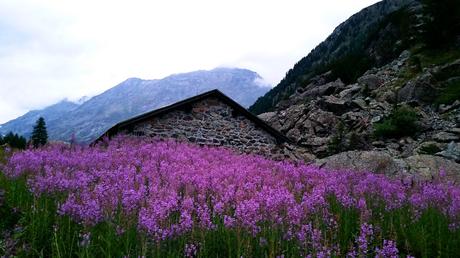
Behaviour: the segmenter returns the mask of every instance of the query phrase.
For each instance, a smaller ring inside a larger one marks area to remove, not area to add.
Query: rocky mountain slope
[[[275,110],[278,103],[293,94],[297,88],[303,85],[316,75],[331,70],[333,78],[340,78],[346,82],[351,82],[371,67],[383,65],[399,55],[399,53],[413,43],[419,22],[419,14],[421,6],[417,0],[385,0],[364,9],[338,26],[329,37],[298,62],[293,68],[288,71],[285,77],[278,85],[256,101],[250,108],[251,112],[258,114]],[[353,66],[347,66],[350,62]]]
[[[189,73],[177,74],[158,80],[144,80],[136,78],[131,78],[108,90],[88,100],[80,105],[72,103],[66,101],[38,111],[32,111],[21,117],[11,121],[1,126],[0,133],[6,134],[9,130],[25,135],[30,135],[33,124],[40,115],[46,119],[50,139],[68,141],[75,135],[77,140],[85,143],[90,142],[116,123],[134,116],[178,101],[212,89],[218,89],[234,99],[243,106],[247,107],[271,88],[268,84],[260,83],[264,80],[256,73],[247,69],[225,68],[217,68],[209,71],[197,71]],[[70,108],[59,108],[65,104]]]
[[[426,17],[426,7],[417,1],[390,1],[378,3],[361,11],[339,26],[330,37],[297,64],[280,84],[255,103],[250,109],[292,139],[301,147],[316,155],[318,165],[331,168],[369,170],[391,174],[404,171],[414,174],[424,171],[426,176],[431,176],[442,168],[460,177],[460,99],[460,37],[449,45],[433,48],[428,47],[422,39]],[[357,46],[361,53],[357,55],[354,50],[345,46]],[[373,36],[359,36],[364,32]]]

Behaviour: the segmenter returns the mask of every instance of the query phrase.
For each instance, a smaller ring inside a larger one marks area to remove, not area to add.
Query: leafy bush
[[[378,137],[391,138],[397,138],[405,136],[413,136],[418,132],[419,128],[418,123],[417,125],[418,113],[414,109],[407,106],[402,106],[393,110],[392,114],[386,119],[383,122],[375,124],[374,129],[374,135]]]

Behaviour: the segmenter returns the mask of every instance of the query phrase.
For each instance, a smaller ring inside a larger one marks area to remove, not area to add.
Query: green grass
[[[116,225],[126,224],[121,217],[118,221],[100,223],[92,227],[86,227],[72,220],[67,216],[57,216],[57,201],[61,198],[54,196],[47,196],[35,197],[27,190],[25,179],[9,180],[0,173],[0,188],[6,190],[6,204],[0,208],[1,226],[0,231],[9,230],[19,226],[20,230],[15,232],[13,237],[20,242],[17,246],[16,255],[20,257],[70,257],[74,256],[81,257],[121,257],[125,256],[132,257],[142,256],[153,257],[183,257],[185,243],[199,243],[199,257],[216,257],[216,253],[223,257],[274,257],[283,252],[289,257],[300,255],[295,243],[291,241],[284,241],[279,230],[274,229],[266,225],[256,238],[249,234],[236,229],[230,230],[225,228],[222,221],[213,221],[217,226],[216,231],[206,231],[196,230],[175,239],[164,241],[159,244],[154,242],[145,234],[132,227],[120,234],[117,234]],[[86,246],[81,245],[83,234],[91,234],[91,242]],[[260,246],[260,237],[267,239],[268,245]],[[18,212],[12,212],[14,206]],[[0,256],[4,254],[0,247]],[[132,225],[137,224],[132,221]]]
[[[419,49],[414,51],[415,56],[419,57],[421,67],[424,68],[429,67],[435,65],[443,65],[454,61],[460,58],[460,50],[456,48],[448,49],[436,50],[419,48]]]
[[[446,87],[442,89],[439,95],[436,99],[435,102],[437,104],[451,104],[457,100],[460,100],[460,80],[455,80],[446,85]]]

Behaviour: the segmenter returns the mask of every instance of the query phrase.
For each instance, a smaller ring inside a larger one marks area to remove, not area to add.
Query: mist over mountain
[[[30,111],[23,115],[0,126],[0,133],[5,134],[11,131],[19,134],[28,138],[31,136],[32,129],[36,122],[39,117],[45,117],[47,123],[54,124],[52,123],[57,123],[61,120],[63,115],[79,107],[79,104],[67,100],[63,100],[57,103],[40,110],[34,110]]]
[[[103,93],[88,99],[84,98],[76,103],[68,101],[63,101],[43,109],[31,111],[20,117],[1,125],[0,133],[5,134],[10,131],[29,137],[33,126],[38,117],[43,116],[47,124],[50,140],[58,140],[69,141],[74,134],[77,140],[86,143],[93,140],[113,125],[131,117],[181,100],[214,89],[218,89],[245,107],[253,104],[256,99],[271,89],[258,74],[250,70],[234,68],[217,68],[209,71],[201,70],[188,73],[175,74],[158,80],[145,80],[137,78],[130,78]]]

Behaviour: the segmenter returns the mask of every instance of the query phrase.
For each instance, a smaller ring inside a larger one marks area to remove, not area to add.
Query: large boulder
[[[430,180],[438,177],[442,170],[446,175],[447,179],[454,181],[460,181],[460,164],[454,162],[445,158],[431,155],[416,155],[403,159],[394,158],[385,151],[351,151],[341,153],[318,160],[314,164],[320,167],[335,170],[342,170],[365,171],[373,172],[393,177],[411,177],[420,180]]]
[[[436,154],[439,156],[452,160],[456,162],[460,162],[460,143],[458,143],[452,142],[448,144],[446,149]]]
[[[339,92],[338,96],[342,99],[346,99],[351,100],[356,93],[360,92],[361,88],[362,87],[358,84],[354,84],[346,88],[340,92]]]
[[[458,141],[460,138],[460,137],[455,134],[456,133],[444,132],[439,132],[433,136],[433,139],[438,142],[445,142]]]
[[[417,79],[410,81],[398,91],[397,97],[399,102],[416,102],[421,104],[426,103],[431,103],[437,95],[438,90],[434,86],[436,83],[434,78],[432,74],[427,72],[418,77]]]
[[[381,151],[349,151],[347,152],[343,152],[317,161],[316,164],[317,165],[324,168],[334,170],[343,170],[364,171],[373,172],[381,174],[391,175],[395,175],[406,169],[405,164],[403,161],[392,158],[388,153]]]
[[[336,92],[337,91],[339,91],[345,87],[345,85],[340,79],[336,79],[338,80],[321,85],[316,84],[316,83],[308,85],[306,88],[304,93],[302,93],[303,97],[309,99],[313,99],[317,97],[326,96],[330,95]]]
[[[378,89],[384,82],[384,80],[378,76],[373,74],[368,74],[358,78],[358,84],[359,84],[371,91]]]
[[[334,96],[325,96],[320,100],[319,104],[322,109],[329,111],[335,114],[341,114],[345,113],[348,109],[348,103],[345,101]]]
[[[406,164],[409,168],[408,173],[418,178],[429,180],[438,177],[439,173],[443,171],[448,180],[459,182],[460,180],[460,164],[454,162],[441,157],[429,155],[415,155],[405,159]]]
[[[265,113],[259,114],[258,117],[259,118],[262,120],[266,121],[270,121],[276,114],[276,112],[267,112]]]

